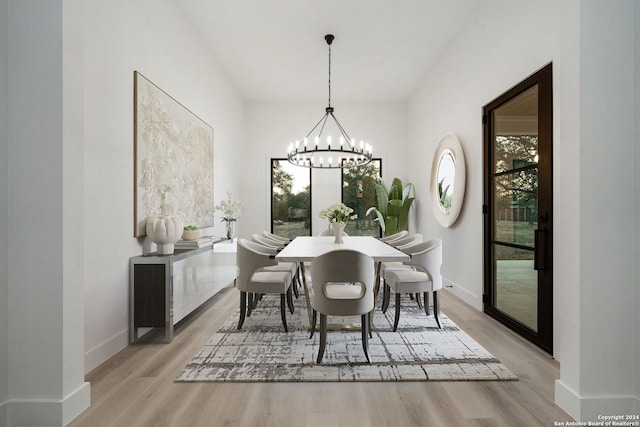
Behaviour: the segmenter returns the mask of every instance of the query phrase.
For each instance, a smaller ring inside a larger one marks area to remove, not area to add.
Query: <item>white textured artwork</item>
[[[186,108],[139,73],[134,71],[134,86],[135,110],[134,114],[135,172],[135,191],[134,236],[145,236],[145,219],[150,216],[168,214],[177,217],[186,225],[194,225],[200,227],[213,225],[213,128],[192,113]]]

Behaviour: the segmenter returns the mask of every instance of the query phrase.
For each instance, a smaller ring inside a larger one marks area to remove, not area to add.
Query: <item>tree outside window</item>
[[[272,194],[271,201],[271,232],[284,237],[293,238],[297,236],[308,236],[311,232],[311,199],[310,195],[311,187],[311,170],[292,165],[285,159],[271,159],[271,165]]]
[[[370,163],[364,166],[342,169],[342,202],[347,206],[354,209],[354,213],[358,215],[357,220],[349,222],[345,228],[345,232],[350,235],[357,236],[369,236],[380,237],[381,233],[378,223],[371,217],[364,217],[369,207],[376,206],[376,201],[375,184],[381,182],[381,159],[373,159]]]

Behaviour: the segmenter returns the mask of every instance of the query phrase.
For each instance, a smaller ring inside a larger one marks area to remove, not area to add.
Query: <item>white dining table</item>
[[[305,262],[311,262],[315,257],[334,250],[355,250],[370,256],[374,261],[376,267],[375,276],[375,286],[376,294],[379,286],[380,272],[380,262],[386,262],[407,261],[411,258],[405,253],[371,236],[343,236],[343,243],[334,243],[334,236],[298,236],[280,251],[275,257],[275,261],[299,262],[310,326],[312,326],[312,315],[305,270]]]

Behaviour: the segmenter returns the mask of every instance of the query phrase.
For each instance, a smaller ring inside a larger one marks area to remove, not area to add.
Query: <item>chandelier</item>
[[[347,133],[334,114],[334,109],[331,105],[331,45],[334,39],[333,35],[329,34],[324,37],[328,45],[329,56],[328,89],[328,105],[323,116],[302,140],[297,140],[289,145],[287,152],[288,161],[294,165],[311,168],[350,168],[364,165],[370,162],[372,158],[372,149],[371,145],[360,140],[359,145],[354,139],[349,137]],[[329,118],[333,120],[339,132],[338,138],[334,139],[329,134],[323,141],[322,134]],[[314,133],[319,126],[319,130],[316,135]]]

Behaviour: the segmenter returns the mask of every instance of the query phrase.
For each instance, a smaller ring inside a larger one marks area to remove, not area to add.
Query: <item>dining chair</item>
[[[285,298],[291,311],[292,307],[291,284],[292,279],[290,271],[268,271],[268,267],[277,265],[270,253],[254,245],[246,239],[240,238],[237,243],[237,252],[238,274],[236,285],[240,293],[240,315],[237,329],[240,330],[245,320],[245,316],[250,316],[254,298],[263,294],[280,294],[280,307],[282,323],[286,332],[288,331],[286,316]]]
[[[414,234],[414,235],[403,237],[400,245],[396,246],[397,249],[409,255],[415,252],[421,251],[423,246],[423,238],[421,234]],[[385,272],[393,270],[400,270],[405,269],[414,270],[415,268],[406,262],[390,261],[382,262],[380,268],[380,277],[384,278]],[[390,294],[388,286],[383,286],[383,311],[386,311],[386,307],[389,303]],[[414,294],[416,295],[410,294],[411,300],[415,299],[419,307],[423,308],[419,293]],[[392,242],[391,245],[394,246],[396,242]]]
[[[417,293],[424,293],[424,307],[426,315],[429,316],[428,303],[429,299],[428,293],[433,292],[433,311],[438,328],[441,328],[439,317],[439,299],[438,292],[442,287],[441,265],[442,261],[442,239],[434,238],[413,247],[410,260],[406,265],[413,268],[398,269],[385,271],[384,276],[385,296],[392,289],[395,293],[395,315],[393,331],[397,330],[400,316],[401,294],[406,293],[412,294]],[[389,296],[383,302],[383,313],[388,308]]]
[[[251,240],[255,242],[263,245],[268,247],[272,247],[276,249],[277,250],[281,250],[285,245],[284,243],[275,241],[268,238],[260,234],[255,234],[255,233],[251,235]]]
[[[408,235],[410,233],[406,230],[402,230],[402,231],[386,236],[380,238],[378,239],[382,241],[388,243],[393,241],[404,237]]]
[[[394,247],[399,250],[403,250],[403,247],[408,247],[415,244],[423,241],[423,237],[422,234],[417,233],[415,234],[409,234],[404,237],[400,238],[388,243],[390,245]]]
[[[293,262],[277,262],[276,264],[264,267],[264,271],[290,271],[292,278],[292,288],[296,298],[299,298],[298,285],[300,284],[299,271],[299,267],[297,263]],[[265,244],[258,234],[252,234],[251,241],[247,241],[247,245],[255,250],[275,256],[281,248]],[[254,298],[254,303],[252,308],[255,306],[260,298]],[[291,307],[291,312],[293,312],[293,307]]]
[[[368,353],[369,317],[374,305],[374,262],[372,258],[360,252],[352,250],[337,250],[328,252],[313,259],[311,266],[312,287],[313,291],[312,302],[312,323],[311,338],[315,329],[317,313],[320,313],[320,344],[316,363],[321,364],[325,352],[327,336],[327,316],[361,316],[362,342],[364,353],[368,363],[370,362]]]
[[[289,243],[291,239],[266,231],[261,232],[263,236],[270,239],[281,243],[285,245]]]

